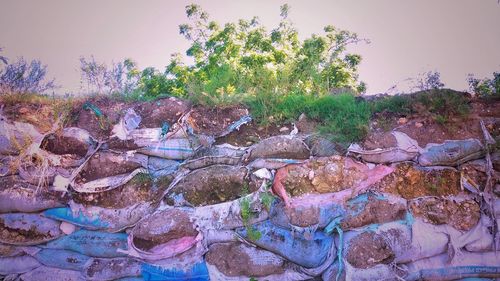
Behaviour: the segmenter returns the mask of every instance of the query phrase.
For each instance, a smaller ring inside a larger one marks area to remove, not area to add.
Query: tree
[[[209,15],[196,4],[186,6],[186,14],[190,22],[179,26],[179,33],[192,43],[185,55],[194,58],[194,65],[189,66],[181,63],[178,57],[172,59],[166,70],[165,74],[170,82],[168,91],[177,95],[193,97],[198,100],[208,96],[217,98],[221,95],[232,95],[245,94],[256,95],[264,93],[276,95],[285,95],[291,93],[311,94],[319,96],[328,93],[337,88],[348,88],[358,92],[362,91],[367,87],[358,81],[357,67],[361,61],[361,55],[346,53],[347,46],[366,40],[358,38],[357,34],[330,26],[325,27],[323,35],[314,35],[303,41],[298,40],[298,32],[288,18],[290,7],[285,4],[280,9],[281,20],[278,26],[269,32],[260,23],[257,17],[247,20],[240,20],[236,23],[227,23],[221,28],[216,22],[210,21]]]

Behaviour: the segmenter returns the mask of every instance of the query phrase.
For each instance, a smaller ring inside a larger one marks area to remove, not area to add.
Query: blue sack
[[[307,240],[299,237],[294,237],[291,231],[274,225],[270,221],[266,221],[244,228],[240,228],[235,231],[250,242],[262,248],[275,253],[295,263],[308,268],[312,268],[320,266],[327,258],[333,243],[333,237],[327,235],[322,232],[317,232],[313,233],[311,239]],[[248,231],[250,228],[253,233],[254,238],[258,238],[253,240],[249,239]]]
[[[43,249],[34,255],[34,256],[39,262],[47,266],[56,268],[65,269],[75,270],[79,271],[83,269],[85,264],[91,257],[72,251],[56,249]]]
[[[193,265],[192,267],[185,270],[176,268],[167,268],[149,264],[142,264],[142,272],[143,280],[148,281],[179,281],[183,280],[196,281],[210,281],[209,276],[208,269],[204,260]]]
[[[122,257],[127,255],[116,250],[127,250],[127,239],[128,235],[124,233],[109,233],[85,230],[80,230],[71,234],[50,242],[41,247],[52,249],[62,249],[74,251],[92,257],[105,257],[109,258],[114,257]]]

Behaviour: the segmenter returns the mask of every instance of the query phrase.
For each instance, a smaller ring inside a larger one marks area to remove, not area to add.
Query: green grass
[[[345,93],[347,94],[317,96],[305,94],[294,94],[278,96],[268,95],[259,95],[247,100],[247,104],[256,120],[263,124],[284,122],[296,120],[303,113],[320,123],[319,130],[322,133],[329,136],[332,140],[342,143],[358,141],[364,138],[368,131],[368,124],[371,113],[370,109],[367,103],[363,101],[357,101],[354,95]]]

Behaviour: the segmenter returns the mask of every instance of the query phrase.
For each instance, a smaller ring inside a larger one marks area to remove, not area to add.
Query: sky
[[[4,48],[2,54],[12,61],[21,56],[27,59],[38,59],[48,66],[48,77],[54,77],[60,86],[59,92],[80,92],[79,58],[93,56],[99,61],[109,63],[131,57],[142,68],[153,66],[163,71],[173,53],[184,53],[189,43],[179,34],[178,25],[187,22],[184,7],[192,3],[200,4],[218,23],[234,22],[241,18],[249,19],[256,15],[269,30],[278,25],[280,4],[288,3],[291,7],[289,17],[295,25],[302,39],[309,37],[312,33],[321,33],[324,26],[330,25],[356,32],[359,36],[370,40],[371,44],[359,44],[350,48],[351,52],[362,54],[363,60],[359,69],[360,79],[368,84],[368,93],[382,93],[396,84],[405,91],[405,80],[428,71],[439,71],[443,82],[447,87],[459,90],[467,89],[466,77],[471,72],[477,77],[492,77],[493,71],[500,71],[500,3],[496,0],[302,0],[277,1],[273,0],[208,0],[202,1],[162,0],[133,1],[129,0],[0,0],[0,47]]]

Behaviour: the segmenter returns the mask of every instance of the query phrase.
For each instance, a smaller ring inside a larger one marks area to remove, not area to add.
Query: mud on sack
[[[88,192],[86,193],[100,192],[113,189],[127,182],[139,173],[147,173],[148,156],[134,153],[129,154],[125,153],[117,153],[109,151],[98,151],[83,165],[75,172],[78,172],[71,184],[72,188],[78,192]]]
[[[44,217],[38,214],[12,213],[0,214],[0,242],[12,245],[37,245],[57,238],[63,235],[62,231],[60,229],[60,222]]]
[[[379,148],[371,150],[367,150],[363,148],[357,144],[350,145],[348,149],[348,153],[352,154],[358,157],[367,162],[376,163],[393,163],[398,162],[409,161],[414,159],[418,156],[421,149],[418,144],[417,141],[411,138],[407,134],[400,132],[394,131],[391,133],[395,141],[397,146],[388,148]]]
[[[418,159],[419,164],[423,166],[436,166],[440,165],[447,166],[457,166],[468,161],[480,158],[484,155],[484,147],[478,139],[468,139],[466,140],[448,140],[441,144],[428,144],[421,153]]]
[[[294,237],[291,231],[274,225],[269,220],[264,222],[255,224],[246,228],[238,228],[237,233],[254,244],[262,248],[277,254],[293,262],[305,267],[311,268],[320,266],[325,261],[327,257],[333,242],[333,238],[320,232],[315,232],[312,238],[308,240]]]
[[[131,256],[146,260],[154,261],[173,257],[186,251],[193,247],[202,239],[202,235],[196,230],[195,226],[191,221],[188,213],[180,209],[172,209],[160,210],[145,218],[138,223],[132,230],[128,238],[128,251],[125,252]]]
[[[69,195],[56,191],[39,189],[38,187],[30,184],[16,176],[0,177],[0,213],[19,212],[32,213],[52,208],[65,206],[69,199]]]
[[[117,232],[134,225],[145,216],[153,212],[158,205],[166,186],[159,184],[154,184],[152,178],[147,174],[139,173],[129,181],[122,185],[110,190],[95,193],[73,192],[72,199],[69,203],[69,207],[51,209],[44,212],[45,216],[64,221],[93,230],[104,230],[110,232]]]
[[[213,165],[208,167],[192,171],[186,175],[181,179],[168,191],[164,200],[168,205],[183,206],[181,205],[196,206],[203,206],[215,204],[236,199],[242,195],[243,191],[250,192],[254,191],[259,187],[254,183],[247,179],[248,172],[247,168],[240,166],[218,165]]]

